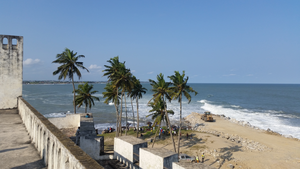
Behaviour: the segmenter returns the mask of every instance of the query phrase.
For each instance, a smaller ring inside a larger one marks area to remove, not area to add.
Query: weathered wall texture
[[[216,168],[206,165],[202,163],[198,163],[184,162],[174,162],[172,163],[173,169],[216,169]]]
[[[139,162],[139,158],[140,148],[147,148],[147,146],[148,146],[146,141],[139,139],[135,137],[129,136],[123,136],[115,138],[114,139],[114,154],[115,158],[121,162],[125,163],[130,169],[136,168],[140,168],[133,163],[138,162]]]
[[[149,168],[162,169],[172,169],[172,163],[178,161],[178,155],[175,153],[169,150],[161,148],[140,148],[140,156],[139,164],[140,168],[145,169]]]
[[[17,107],[17,97],[22,96],[22,91],[23,57],[23,38],[24,37],[20,36],[0,35],[0,109],[11,109]],[[7,44],[3,44],[4,41],[7,41]],[[16,41],[16,44],[13,44],[13,41]]]
[[[103,153],[100,152],[104,152],[104,144],[101,147],[101,143],[105,143],[104,142],[104,137],[102,136],[80,136],[80,148],[85,152],[91,157],[96,160],[100,160]]]
[[[18,107],[19,113],[35,147],[36,147],[41,157],[44,161],[48,169],[104,169],[96,161],[89,156],[81,149],[77,146],[67,137],[54,125],[46,118],[35,109],[27,102],[21,97],[18,97]]]
[[[57,127],[60,129],[63,128],[76,128],[80,126],[80,114],[67,114],[66,117],[62,118],[49,118],[48,120],[52,123]]]

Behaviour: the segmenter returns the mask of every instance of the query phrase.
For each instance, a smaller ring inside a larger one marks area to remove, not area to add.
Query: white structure
[[[60,118],[49,118],[48,120],[53,124],[60,129],[63,128],[75,128],[80,126],[80,114],[67,114],[66,117]]]
[[[174,162],[178,162],[178,154],[169,150],[161,148],[141,148],[140,150],[140,154],[139,159],[140,157],[139,163],[139,167],[143,169],[153,168],[158,169],[172,169],[172,163]]]
[[[140,157],[140,148],[147,148],[147,142],[141,139],[135,137],[129,136],[120,136],[122,137],[118,137],[114,138],[114,154],[115,158],[121,162],[125,163],[130,169],[134,168],[138,168],[139,167],[134,164],[138,162],[139,162]]]
[[[184,162],[173,162],[172,167],[173,165],[173,169],[216,169],[216,168],[208,166],[202,163],[198,163]]]
[[[8,109],[17,108],[17,98],[22,95],[22,89],[23,67],[23,38],[24,37],[20,36],[0,35],[0,109]]]
[[[32,141],[35,146],[48,169],[104,169],[96,161],[89,156],[73,142],[68,138],[54,125],[46,118],[35,109],[27,102],[20,96],[18,99],[18,107],[19,113],[28,132]]]

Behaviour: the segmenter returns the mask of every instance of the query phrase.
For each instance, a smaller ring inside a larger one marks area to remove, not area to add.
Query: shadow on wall
[[[120,162],[124,164],[124,165],[120,167],[124,167],[126,166],[130,169],[143,169],[138,166],[138,165],[131,163],[133,162],[129,162],[131,161],[119,154],[119,153],[115,152],[115,158]]]

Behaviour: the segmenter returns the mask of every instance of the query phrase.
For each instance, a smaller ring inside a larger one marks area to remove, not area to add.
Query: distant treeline
[[[24,79],[23,84],[72,84],[72,81],[62,81],[46,80],[39,81],[37,80],[25,80]],[[108,82],[106,81],[75,81],[73,82],[79,84],[83,83],[82,84],[86,82],[91,83],[105,84]],[[143,83],[150,83],[148,82],[140,82]]]

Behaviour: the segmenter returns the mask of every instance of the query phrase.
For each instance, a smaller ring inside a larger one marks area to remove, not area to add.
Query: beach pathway
[[[31,143],[31,141],[20,117],[16,108],[11,110],[0,110],[0,160],[0,168],[3,169],[46,169],[46,168],[37,151],[35,147]]]

